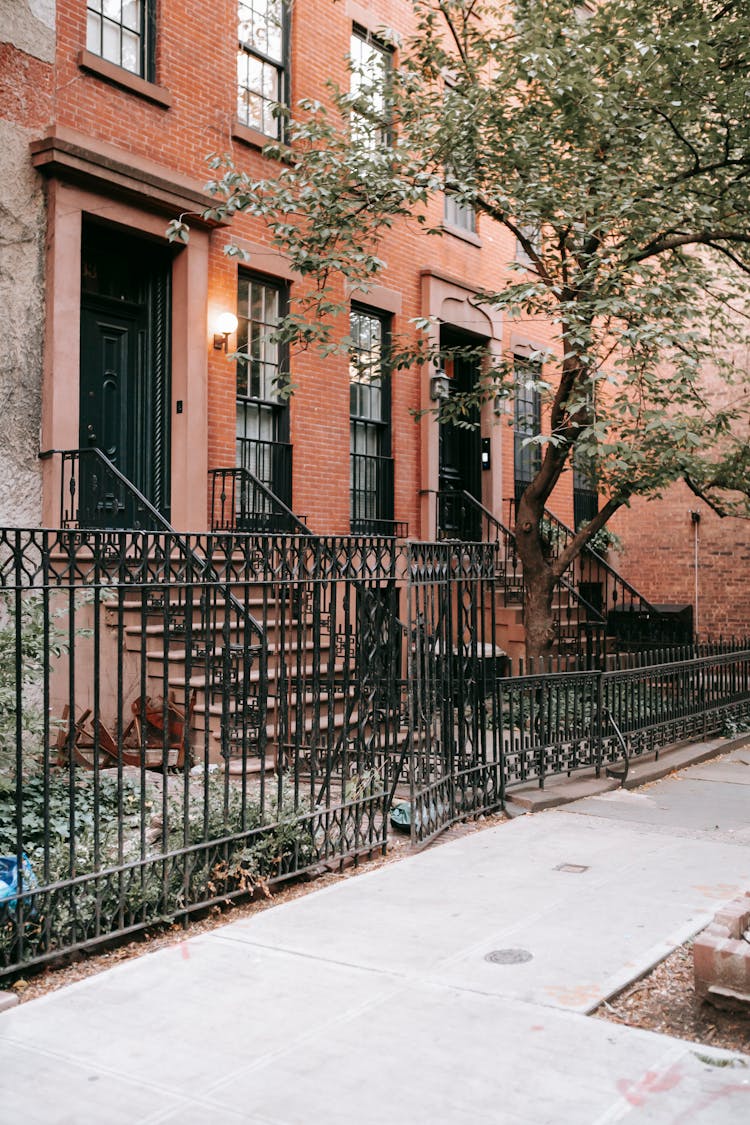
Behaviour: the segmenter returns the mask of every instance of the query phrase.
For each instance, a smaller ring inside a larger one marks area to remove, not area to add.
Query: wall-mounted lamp
[[[443,368],[436,368],[430,378],[430,399],[437,402],[447,400],[450,394],[450,380]]]
[[[507,392],[499,392],[495,394],[493,401],[493,414],[498,417],[510,412],[509,400]]]
[[[213,345],[215,350],[222,350],[227,353],[229,336],[233,334],[237,329],[238,323],[237,317],[231,312],[224,312],[216,319],[216,331],[213,337]]]

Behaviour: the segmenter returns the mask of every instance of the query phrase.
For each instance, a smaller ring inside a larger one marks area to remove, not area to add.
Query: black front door
[[[157,510],[169,519],[169,261],[162,249],[140,239],[122,235],[93,224],[84,228],[82,270],[79,443],[82,450],[97,448]],[[150,527],[155,523],[137,497],[100,459],[83,453],[80,466],[78,520],[81,526],[107,528]]]
[[[443,537],[476,540],[481,539],[481,517],[479,512],[462,494],[466,493],[481,502],[481,434],[479,424],[479,413],[476,409],[466,420],[475,424],[469,427],[458,426],[450,422],[440,423],[440,499],[439,512],[440,532]],[[480,357],[474,354],[462,354],[461,349],[475,349],[482,343],[474,338],[449,335],[441,341],[443,347],[460,349],[446,359],[446,371],[451,375],[451,394],[470,392],[474,388],[480,373]]]

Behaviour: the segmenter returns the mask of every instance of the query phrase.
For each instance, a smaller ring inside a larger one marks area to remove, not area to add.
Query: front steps
[[[229,772],[261,773],[275,770],[291,750],[300,761],[330,747],[343,747],[352,731],[368,738],[369,724],[357,709],[356,642],[352,623],[331,642],[326,634],[315,636],[311,620],[305,620],[303,602],[266,586],[248,594],[245,586],[235,601],[210,596],[207,606],[193,588],[191,605],[185,608],[186,590],[176,585],[170,591],[168,604],[150,595],[140,599],[135,590],[118,606],[107,609],[110,625],[123,631],[123,656],[130,666],[130,682],[145,683],[145,693],[157,697],[173,693],[177,700],[193,699],[189,738],[195,762],[226,765]],[[246,653],[242,640],[244,630],[237,608],[237,602],[263,624],[264,636],[253,637]],[[266,752],[261,755],[261,722]]]

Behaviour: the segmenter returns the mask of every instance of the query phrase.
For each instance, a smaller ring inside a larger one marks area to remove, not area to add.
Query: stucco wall
[[[40,522],[41,502],[38,455],[44,331],[44,260],[46,223],[43,181],[30,165],[29,145],[51,118],[51,84],[55,42],[55,0],[0,0],[0,70],[3,74],[3,90],[0,99],[0,303],[3,330],[0,334],[0,525],[36,525]]]

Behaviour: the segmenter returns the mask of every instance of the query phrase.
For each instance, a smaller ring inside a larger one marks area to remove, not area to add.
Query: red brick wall
[[[634,499],[630,507],[617,513],[609,525],[622,539],[625,551],[617,557],[617,564],[623,575],[651,601],[695,604],[695,528],[689,512],[699,512],[698,537],[698,632],[703,636],[747,636],[750,632],[750,521],[719,517],[680,482],[668,489],[661,500]]]
[[[78,55],[85,46],[85,6],[78,0],[58,0],[58,41],[56,112],[59,123],[162,163],[167,168],[202,181],[210,177],[204,161],[209,152],[231,152],[237,164],[257,176],[273,171],[256,149],[232,138],[231,125],[235,110],[235,5],[233,0],[159,0],[156,83],[170,90],[173,105],[167,110],[79,68]],[[343,358],[324,360],[311,352],[293,357],[292,378],[297,387],[290,409],[291,440],[294,446],[294,507],[308,516],[315,530],[346,531],[349,525],[349,436],[347,367]],[[481,249],[453,236],[425,239],[416,228],[404,226],[383,242],[382,255],[388,264],[380,284],[402,293],[402,309],[391,325],[395,333],[408,332],[408,319],[420,315],[420,270],[430,267],[480,287],[500,287],[506,274],[502,263],[512,259],[515,249],[512,238],[480,222]],[[345,59],[353,20],[392,27],[404,35],[409,29],[411,6],[403,0],[362,0],[357,4],[310,0],[294,6],[292,41],[292,101],[308,95],[326,100],[326,80],[349,82]],[[410,411],[418,408],[421,373],[415,370],[394,375],[392,399],[392,447],[396,465],[395,516],[418,530],[420,437]],[[211,349],[208,360],[209,400],[209,464],[234,464],[234,365]],[[225,230],[212,234],[209,285],[209,309],[235,308],[237,262],[224,258]],[[233,222],[232,233],[255,242],[265,241],[263,225],[241,216]],[[508,428],[502,456],[506,495],[512,492],[512,432]],[[561,484],[554,508],[562,518],[572,520],[569,477]],[[540,345],[548,343],[549,331],[541,324],[529,332]],[[435,202],[431,219],[440,222],[442,202]]]
[[[50,119],[52,101],[53,70],[50,64],[34,57],[8,43],[0,43],[0,74],[2,78],[2,93],[0,97],[0,117],[26,128],[40,128]]]

